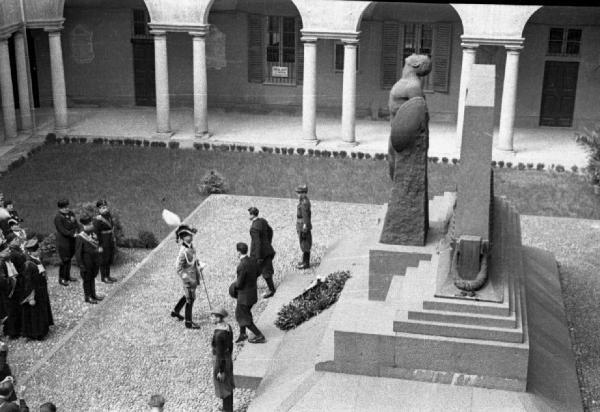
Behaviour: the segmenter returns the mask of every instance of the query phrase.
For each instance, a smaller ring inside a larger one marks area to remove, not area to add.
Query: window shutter
[[[252,14],[248,14],[248,81],[252,83],[262,83],[264,80],[263,36],[264,38],[263,19],[261,15]]]
[[[296,19],[296,80],[296,84],[299,85],[303,84],[304,55],[304,45],[301,39],[301,34],[300,30],[302,26],[301,19]]]
[[[396,21],[384,21],[382,29],[382,59],[381,66],[382,70],[381,79],[381,85],[382,89],[390,89],[395,83],[397,79],[398,53],[398,46],[399,26]]]
[[[434,40],[432,61],[433,67],[433,90],[437,92],[442,92],[447,93],[449,88],[449,76],[452,34],[452,23],[440,23],[435,25],[434,32]]]

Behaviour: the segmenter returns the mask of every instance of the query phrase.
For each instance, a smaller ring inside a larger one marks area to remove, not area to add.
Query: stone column
[[[194,99],[194,133],[196,138],[207,138],[210,136],[208,131],[207,98],[207,79],[206,56],[206,36],[208,33],[208,26],[202,30],[190,33],[193,39],[193,77]]]
[[[309,37],[303,36],[302,40],[304,44],[304,57],[303,80],[302,120],[303,132],[303,140],[308,143],[317,143],[316,130],[316,74],[317,52],[317,37]]]
[[[150,33],[154,35],[155,57],[156,107],[157,115],[157,132],[153,137],[168,137],[172,135],[170,124],[170,111],[169,96],[168,73],[167,44],[167,32],[163,30],[152,30]]]
[[[55,133],[60,136],[65,135],[68,129],[68,120],[65,83],[64,68],[61,41],[61,32],[62,28],[45,28],[49,36],[50,61],[51,65],[51,73],[53,100],[55,123]]]
[[[343,84],[342,120],[342,137],[344,145],[356,145],[355,129],[356,97],[356,64],[358,39],[344,39],[344,61]]]
[[[15,138],[17,135],[17,125],[14,101],[13,86],[11,72],[9,51],[8,44],[9,35],[4,37],[0,38],[0,86],[4,127],[4,133],[5,139]]]
[[[15,46],[15,50],[16,64],[20,114],[21,120],[21,129],[27,134],[31,134],[33,122],[32,124],[28,74],[28,67],[26,59],[24,34],[21,31],[14,34]]]
[[[520,51],[523,47],[516,47],[512,46],[507,48],[507,52],[503,88],[500,118],[498,148],[499,150],[513,151],[514,119],[515,121],[516,101],[518,77],[519,59]]]
[[[461,74],[458,100],[457,121],[456,130],[457,146],[460,150],[462,140],[465,104],[466,92],[470,78],[471,66],[475,63],[476,51],[478,45],[474,44],[468,44],[462,43],[463,53],[461,69]]]

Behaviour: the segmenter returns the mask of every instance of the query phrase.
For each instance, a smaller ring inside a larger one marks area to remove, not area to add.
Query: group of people
[[[55,217],[54,222],[56,229],[56,247],[60,259],[59,274],[59,283],[64,286],[68,286],[70,282],[78,281],[70,275],[71,260],[75,257],[79,268],[83,283],[84,301],[90,304],[96,304],[104,298],[96,293],[95,280],[99,272],[103,283],[113,283],[117,281],[111,276],[110,271],[116,250],[116,239],[114,229],[114,224],[107,201],[103,199],[97,201],[96,206],[99,212],[94,216],[83,214],[77,219],[74,213],[69,207],[69,201],[63,198],[57,202],[58,211]]]
[[[229,294],[236,299],[235,317],[239,327],[239,334],[234,343],[246,341],[256,344],[266,342],[266,338],[253,321],[252,308],[258,301],[257,284],[258,277],[262,276],[269,290],[262,297],[266,299],[274,296],[276,290],[273,280],[274,271],[273,260],[276,254],[272,244],[273,230],[265,218],[259,217],[259,210],[253,206],[248,209],[250,222],[250,247],[244,242],[237,242],[236,249],[239,260],[236,271],[236,280],[229,286]],[[176,242],[182,242],[176,261],[176,271],[183,283],[183,294],[171,312],[172,317],[184,322],[187,329],[200,329],[199,325],[192,320],[192,310],[196,295],[196,289],[202,279],[202,271],[205,265],[199,260],[192,242],[197,230],[187,225],[180,224],[175,231]],[[233,394],[234,384],[232,356],[234,340],[234,334],[231,327],[225,320],[229,313],[223,308],[212,310],[211,315],[215,328],[212,341],[212,349],[214,357],[213,378],[217,397],[223,399],[223,411],[233,411]],[[311,205],[307,195],[308,189],[306,185],[296,187],[299,200],[296,217],[296,229],[303,258],[297,265],[297,269],[308,269],[310,265],[310,252],[312,245]],[[251,330],[253,336],[249,337],[246,330]],[[184,317],[180,313],[185,306]]]

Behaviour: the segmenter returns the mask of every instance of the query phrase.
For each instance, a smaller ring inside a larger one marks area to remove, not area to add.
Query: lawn
[[[183,150],[160,148],[99,145],[89,144],[63,144],[45,146],[21,166],[0,178],[0,188],[5,196],[14,200],[17,209],[26,220],[26,227],[42,233],[52,233],[57,198],[68,197],[72,203],[105,198],[120,211],[127,236],[136,236],[139,230],[151,230],[160,241],[170,230],[160,219],[162,209],[167,208],[185,217],[205,198],[197,189],[202,177],[210,170],[215,170],[225,176],[231,194],[290,198],[295,196],[294,187],[300,183],[308,183],[310,199],[346,202],[381,204],[387,201],[390,184],[385,161],[323,158],[262,153]],[[573,174],[496,168],[495,173],[495,194],[507,196],[522,214],[600,219],[599,199],[582,177]],[[458,167],[450,164],[429,164],[430,196],[455,189]]]

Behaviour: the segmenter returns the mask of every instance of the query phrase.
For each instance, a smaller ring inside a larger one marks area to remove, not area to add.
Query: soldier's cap
[[[197,229],[191,227],[187,225],[180,225],[176,230],[176,236],[179,238],[186,235],[193,235],[197,233]]]
[[[8,345],[4,342],[0,341],[0,352],[8,352]]]
[[[79,220],[82,225],[89,225],[92,221],[92,219],[89,215],[85,214],[81,216]]]
[[[248,209],[249,214],[256,216],[258,216],[259,212],[259,210],[255,207],[253,206]]]
[[[221,317],[224,318],[228,317],[229,314],[228,313],[223,307],[219,307],[210,313]]]
[[[11,217],[8,221],[8,226],[11,227],[17,225],[18,225],[18,221],[16,219],[12,218]]]
[[[61,209],[65,207],[69,206],[69,200],[64,198],[59,200],[58,199],[57,206],[60,210]]]
[[[96,202],[96,207],[99,208],[103,206],[107,206],[108,204],[106,200],[105,199],[101,199]]]
[[[304,184],[296,187],[295,192],[298,193],[306,193],[308,192],[308,188],[306,184]]]
[[[39,245],[38,239],[35,237],[34,237],[30,239],[24,244],[24,248],[27,250],[34,251],[38,249]]]
[[[151,407],[164,407],[165,402],[166,402],[163,396],[159,394],[154,394],[156,395],[152,395],[149,401],[148,405]]]

